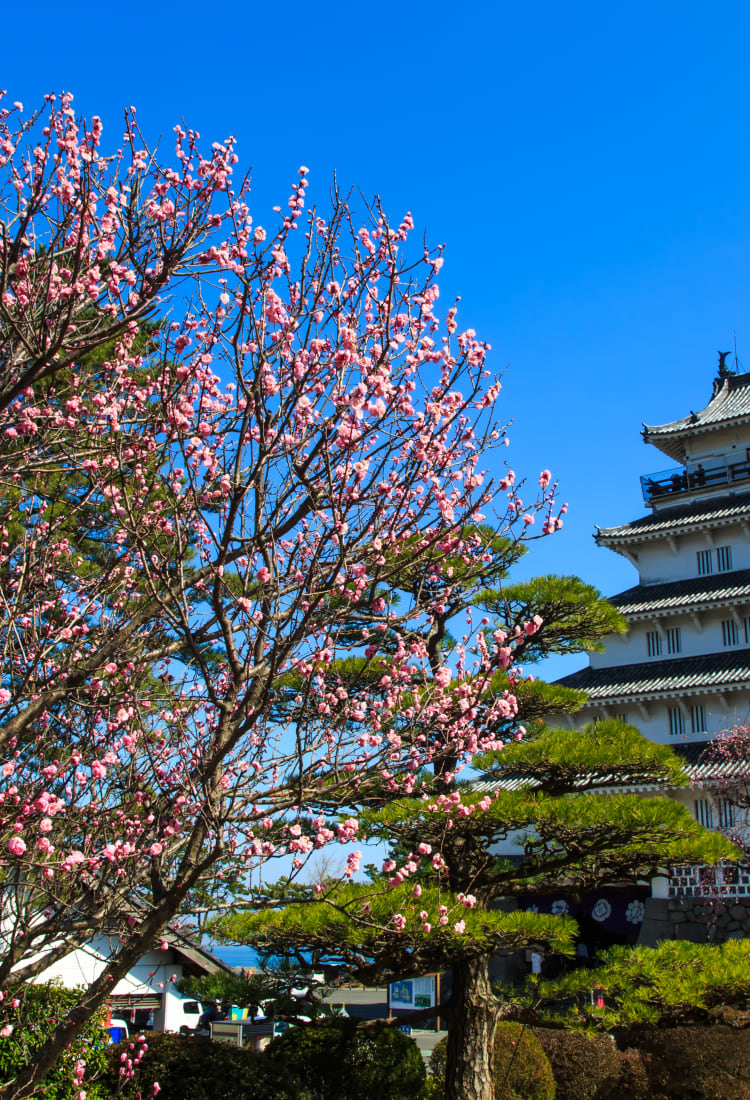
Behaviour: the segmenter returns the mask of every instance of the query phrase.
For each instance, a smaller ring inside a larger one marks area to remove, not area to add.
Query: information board
[[[390,984],[390,1006],[395,1009],[416,1009],[433,1007],[436,1003],[436,988],[437,980],[435,975],[427,977],[398,981]]]

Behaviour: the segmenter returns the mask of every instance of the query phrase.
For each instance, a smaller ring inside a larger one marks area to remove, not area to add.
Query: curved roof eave
[[[707,405],[701,411],[661,425],[642,425],[642,433],[644,440],[674,459],[680,460],[684,452],[683,441],[692,436],[721,429],[750,423],[750,373],[734,374],[720,372],[714,384],[714,391]]]

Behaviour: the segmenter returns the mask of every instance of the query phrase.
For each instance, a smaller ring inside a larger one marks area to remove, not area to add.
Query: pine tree
[[[484,785],[456,778],[463,763],[453,741],[440,750],[440,725],[413,730],[407,713],[392,721],[389,735],[429,738],[435,743],[433,774],[415,776],[412,797],[387,798],[387,782],[378,789],[360,787],[359,801],[373,807],[359,816],[363,833],[389,846],[390,854],[371,883],[319,888],[283,905],[290,895],[281,888],[275,909],[264,908],[220,922],[220,934],[278,955],[312,949],[349,968],[360,981],[375,982],[451,969],[452,996],[441,1012],[450,1021],[445,1094],[452,1100],[487,1100],[492,1094],[492,1049],[496,1020],[515,1011],[511,1002],[502,1005],[491,989],[490,958],[539,943],[559,952],[571,951],[576,929],[572,920],[509,909],[508,900],[521,899],[527,904],[553,889],[574,899],[605,883],[646,880],[668,863],[713,862],[734,852],[722,837],[706,833],[682,806],[668,799],[598,793],[597,788],[639,783],[681,785],[686,781],[670,748],[649,742],[624,721],[608,720],[577,730],[547,727],[544,716],[575,711],[584,700],[581,694],[521,676],[516,661],[527,664],[550,653],[597,648],[603,635],[624,628],[619,616],[594,589],[573,577],[542,577],[522,584],[502,586],[510,567],[519,557],[515,547],[485,538],[480,529],[477,560],[443,561],[428,580],[419,568],[401,579],[402,599],[413,598],[428,583],[447,588],[427,639],[433,679],[446,681],[445,664],[450,655],[458,675],[443,705],[468,712],[466,741],[496,745],[473,762],[484,770]],[[484,614],[474,650],[450,636],[449,621],[474,606]],[[519,855],[511,860],[494,854],[497,845],[516,839]],[[352,687],[357,669],[337,669],[338,681]],[[430,686],[415,682],[415,694]]]

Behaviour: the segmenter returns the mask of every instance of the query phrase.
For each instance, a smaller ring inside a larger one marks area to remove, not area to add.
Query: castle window
[[[732,569],[732,561],[731,546],[723,546],[716,549],[717,559],[717,571],[728,571]]]
[[[722,630],[722,643],[724,647],[728,647],[738,645],[740,640],[738,627],[734,620],[723,620],[721,624]]]
[[[681,650],[681,643],[680,628],[671,628],[666,631],[667,639],[667,650],[668,654],[678,654]]]
[[[671,736],[680,736],[685,734],[685,722],[683,713],[678,706],[673,708],[668,708],[669,726],[669,731]]]
[[[698,799],[695,803],[695,815],[697,822],[707,828],[713,828],[713,808],[710,799]]]
[[[735,805],[727,799],[718,799],[718,812],[719,828],[724,829],[734,828],[735,824]]]
[[[705,708],[702,704],[695,706],[691,706],[691,732],[696,733],[707,732]]]
[[[647,647],[648,657],[660,656],[662,652],[662,640],[658,631],[649,631],[647,634]]]
[[[713,571],[713,553],[711,549],[700,551],[697,552],[698,572],[699,575],[710,575]]]

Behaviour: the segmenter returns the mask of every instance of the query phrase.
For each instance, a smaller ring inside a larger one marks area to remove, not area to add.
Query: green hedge
[[[637,1028],[615,1032],[619,1047],[627,1052],[637,1051],[648,1079],[648,1100],[750,1100],[750,1030],[717,1025],[707,1027],[697,1026],[662,1028]]]
[[[111,1048],[108,1084],[111,1096],[120,1088],[124,1100],[151,1099],[155,1082],[160,1086],[158,1100],[358,1100],[375,1097],[385,1100],[423,1100],[426,1074],[420,1052],[413,1041],[392,1028],[357,1028],[351,1025],[321,1026],[295,1026],[276,1039],[261,1054],[204,1037],[185,1037],[155,1033],[146,1034],[146,1051],[129,1080],[118,1080],[122,1056],[133,1058],[140,1046],[136,1040]]]
[[[557,1095],[563,1100],[598,1100],[619,1084],[623,1069],[621,1056],[610,1036],[590,1035],[576,1031],[535,1028],[534,1032],[550,1062],[557,1088]]]
[[[110,1048],[108,1085],[112,1096],[119,1090],[124,1098],[153,1097],[155,1082],[160,1086],[159,1100],[288,1100],[289,1094],[280,1082],[272,1087],[267,1075],[263,1071],[261,1056],[252,1051],[200,1036],[183,1036],[153,1032],[145,1035],[145,1051],[131,1078],[121,1078],[120,1071],[123,1056],[133,1059],[143,1045],[133,1039]]]
[[[426,1072],[421,1054],[415,1042],[392,1027],[359,1027],[351,1023],[334,1026],[298,1026],[291,1028],[272,1042],[264,1053],[264,1060],[296,1078],[298,1091],[293,1094],[293,1100],[359,1100],[375,1097],[391,1100],[420,1100],[425,1094]]]

